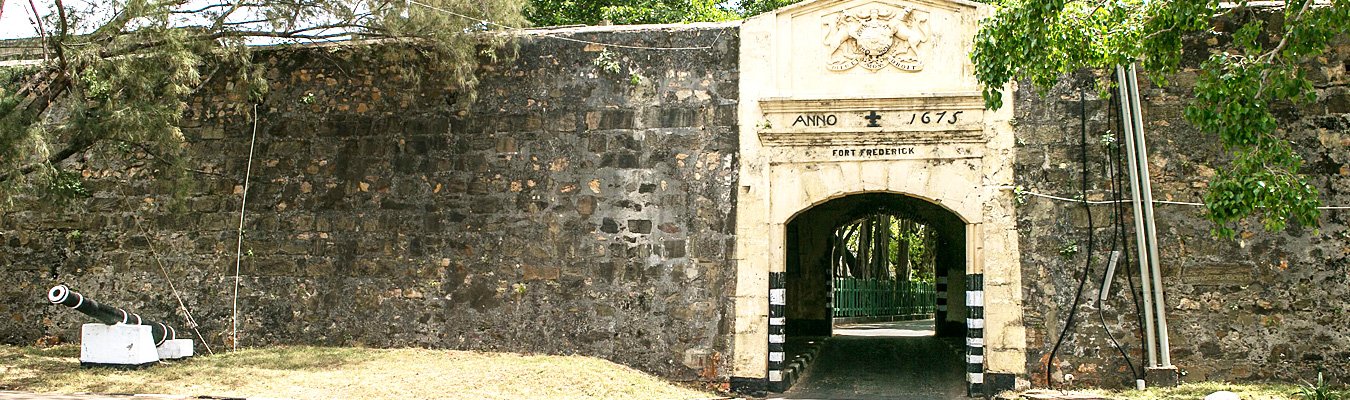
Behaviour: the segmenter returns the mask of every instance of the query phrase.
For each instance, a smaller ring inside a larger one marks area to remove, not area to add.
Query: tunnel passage
[[[871,281],[905,281],[933,283],[940,299],[948,296],[958,300],[945,304],[934,304],[937,336],[963,336],[965,318],[961,293],[966,261],[965,224],[957,215],[936,204],[917,198],[895,193],[863,193],[838,198],[816,205],[794,217],[787,224],[786,286],[787,290],[786,331],[787,336],[830,336],[834,319],[865,317],[852,310],[845,315],[837,315],[836,307],[858,308],[867,304],[832,304],[832,285],[837,277]],[[898,249],[932,245],[927,253],[928,260],[911,260],[908,256],[916,253]],[[902,235],[922,241],[905,240]]]
[[[933,319],[932,328],[935,336],[957,338],[966,337],[964,289],[966,270],[966,224],[959,216],[937,204],[918,198],[896,193],[868,192],[839,197],[816,205],[794,216],[786,225],[786,252],[784,286],[786,290],[784,358],[797,361],[799,369],[805,369],[826,338],[833,335],[839,324]],[[789,388],[798,372],[789,369],[780,390]]]

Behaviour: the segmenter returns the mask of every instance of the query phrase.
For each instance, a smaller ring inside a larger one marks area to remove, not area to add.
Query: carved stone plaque
[[[951,93],[901,98],[805,99],[763,99],[759,101],[763,116],[757,127],[760,138],[766,145],[811,146],[854,144],[902,144],[982,142],[987,139],[985,133],[985,111],[979,93]]]
[[[921,71],[924,66],[925,48],[929,47],[932,36],[928,25],[929,13],[915,8],[881,3],[873,3],[825,15],[821,19],[824,27],[824,44],[829,52],[827,69],[834,71],[846,71],[859,66],[869,71],[876,71],[889,67],[893,67],[902,71]]]

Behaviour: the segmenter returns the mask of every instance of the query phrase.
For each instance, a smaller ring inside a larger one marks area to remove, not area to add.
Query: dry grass
[[[80,369],[77,345],[42,348],[0,346],[0,389],[53,393],[143,393],[240,397],[255,396],[303,399],[460,399],[625,398],[702,399],[717,395],[679,386],[605,360],[578,356],[547,356],[418,349],[389,349],[286,347],[241,350],[233,353],[199,357],[133,371],[100,368]]]
[[[1174,388],[1153,388],[1143,391],[1100,391],[1096,393],[1123,400],[1184,399],[1202,399],[1206,396],[1217,391],[1228,391],[1236,394],[1243,400],[1300,400],[1305,397],[1298,395],[1300,391],[1298,386],[1292,384],[1278,383],[1235,383],[1213,382],[1199,382],[1197,383],[1186,383]]]
[[[1214,382],[1199,382],[1195,383],[1186,383],[1174,388],[1151,388],[1142,391],[1134,390],[1083,390],[1075,392],[1094,395],[1110,399],[1127,400],[1199,400],[1212,393],[1219,391],[1227,391],[1235,393],[1243,400],[1303,400],[1298,385],[1283,383],[1236,383]],[[1337,398],[1350,399],[1347,392],[1336,392]]]

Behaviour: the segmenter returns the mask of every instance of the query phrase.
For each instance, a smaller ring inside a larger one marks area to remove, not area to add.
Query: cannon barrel
[[[122,309],[97,302],[71,290],[66,285],[58,285],[48,290],[47,297],[51,303],[63,305],[76,310],[104,324],[111,325],[119,324],[146,325],[151,327],[152,338],[157,346],[161,345],[167,340],[176,339],[176,333],[174,329],[162,323],[145,320],[139,315]]]

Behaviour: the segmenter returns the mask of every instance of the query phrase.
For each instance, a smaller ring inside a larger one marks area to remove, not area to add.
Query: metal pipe
[[[1156,221],[1154,217],[1150,178],[1147,159],[1147,149],[1143,132],[1142,119],[1142,110],[1140,106],[1137,78],[1135,66],[1131,64],[1128,76],[1130,88],[1132,95],[1131,100],[1134,111],[1134,123],[1136,146],[1142,188],[1146,233],[1149,247],[1148,252],[1152,280],[1157,333],[1159,337],[1159,354],[1162,367],[1171,367],[1169,338],[1166,319],[1166,306],[1163,289],[1156,234]]]
[[[1100,301],[1104,301],[1107,299],[1121,252],[1117,250],[1113,250],[1110,255],[1107,267],[1098,296]]]
[[[1144,301],[1143,308],[1148,366],[1157,366],[1157,345],[1155,341],[1155,331],[1153,323],[1153,309],[1150,280],[1144,234],[1142,208],[1138,176],[1136,153],[1135,145],[1133,140],[1134,132],[1129,86],[1126,74],[1127,70],[1122,66],[1117,66],[1118,89],[1120,94],[1122,120],[1127,156],[1126,155],[1131,192],[1131,200],[1136,237],[1137,261],[1139,265],[1141,280],[1141,289]]]

